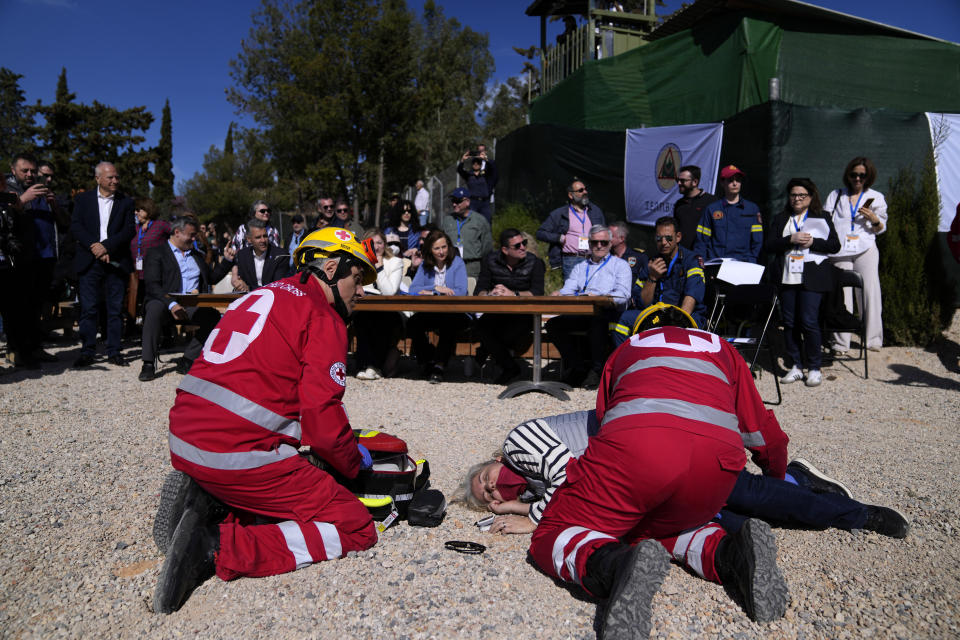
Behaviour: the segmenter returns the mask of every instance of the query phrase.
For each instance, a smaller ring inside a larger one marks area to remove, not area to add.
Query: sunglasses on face
[[[583,193],[587,192],[587,188],[583,187],[585,188],[576,189],[571,192],[575,193]]]
[[[809,197],[809,194],[805,193],[792,193],[788,195],[791,199],[798,200],[803,200]]]
[[[464,197],[460,199],[451,199],[451,203],[454,204],[459,204],[465,201]]]
[[[674,239],[674,235],[656,235],[655,240],[657,243],[666,241],[664,242],[671,243]]]
[[[509,245],[511,249],[517,250],[523,247],[527,247],[528,245],[528,240],[525,239],[520,242],[512,245]]]
[[[269,214],[271,213],[271,209],[267,208],[265,209],[261,209],[256,212],[259,213],[264,213]]]
[[[347,212],[350,210],[346,208],[340,208],[335,211],[340,212]]]
[[[596,246],[605,247],[610,245],[610,241],[608,240],[590,240],[589,243],[592,246]]]
[[[693,181],[689,178],[686,179],[677,177],[676,180],[677,183],[682,184]]]
[[[333,209],[333,205],[321,205],[320,209]]]
[[[866,177],[866,173],[865,173],[852,172],[848,174],[850,179],[853,180],[864,180]]]

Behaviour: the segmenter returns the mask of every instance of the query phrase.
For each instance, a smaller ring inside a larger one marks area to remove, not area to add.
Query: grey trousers
[[[867,250],[860,254],[853,256],[833,257],[829,260],[840,269],[853,270],[860,273],[864,283],[863,300],[858,300],[858,304],[865,311],[867,347],[878,348],[883,347],[882,302],[879,275],[879,252],[875,244]],[[848,350],[850,345],[850,333],[832,333],[832,339],[835,347],[840,350]],[[853,289],[848,287],[843,291],[846,309],[853,312]]]

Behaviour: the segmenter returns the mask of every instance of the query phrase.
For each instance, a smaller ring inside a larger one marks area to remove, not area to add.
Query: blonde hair
[[[487,511],[488,504],[476,498],[472,492],[472,485],[474,480],[484,467],[493,463],[501,462],[502,456],[502,451],[497,450],[490,459],[473,465],[468,469],[465,476],[452,497],[452,501],[462,503],[472,510],[479,511]]]
[[[384,245],[384,257],[389,258],[396,257],[392,249],[387,242],[384,232],[378,227],[374,227],[365,231],[362,235],[361,240],[363,240],[379,236]]]

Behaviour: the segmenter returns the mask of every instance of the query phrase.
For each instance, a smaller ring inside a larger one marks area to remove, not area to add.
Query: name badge
[[[858,252],[860,240],[858,235],[846,235],[844,245],[844,252]]]
[[[457,250],[459,255],[462,257],[463,253],[463,244],[458,242],[455,246]]]
[[[578,251],[585,251],[589,250],[589,243],[588,238],[581,236],[578,241]]]
[[[804,269],[804,256],[801,254],[791,254],[788,256],[789,260],[789,273],[798,273],[802,274]]]
[[[136,260],[136,264],[135,268],[138,272],[143,270],[143,261],[142,257],[137,257]]]

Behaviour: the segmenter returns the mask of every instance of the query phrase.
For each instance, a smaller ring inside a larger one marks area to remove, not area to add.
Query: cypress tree
[[[155,169],[152,181],[153,185],[153,198],[158,205],[165,207],[174,200],[174,178],[172,162],[172,126],[169,99],[167,99],[162,114],[160,137],[156,150],[156,156]]]

